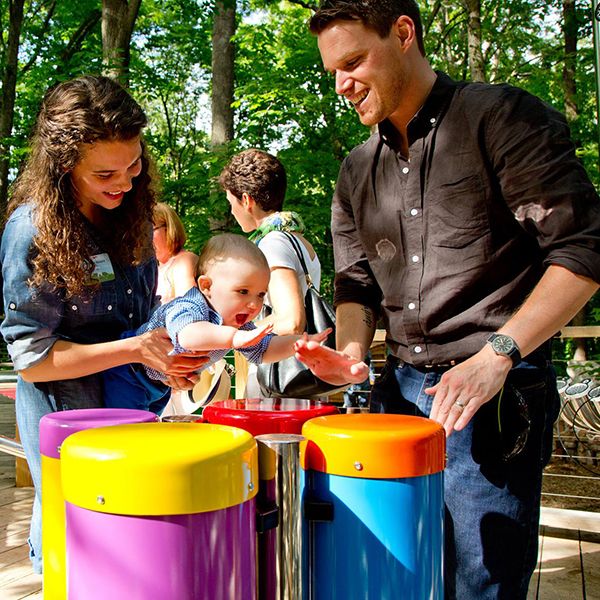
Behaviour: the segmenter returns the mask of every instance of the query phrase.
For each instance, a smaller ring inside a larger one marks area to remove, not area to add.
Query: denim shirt
[[[89,295],[65,299],[63,291],[46,286],[32,288],[27,283],[32,275],[31,264],[32,242],[35,232],[31,205],[22,205],[13,212],[6,225],[2,238],[0,257],[2,268],[5,318],[0,327],[16,371],[23,370],[44,360],[57,339],[87,344],[116,340],[123,331],[136,329],[148,319],[156,300],[157,267],[155,258],[139,266],[121,266],[111,260],[115,278],[111,281],[104,281],[98,291]],[[97,374],[81,378],[41,384],[29,384],[20,380],[19,391],[32,397],[47,396],[54,410],[96,405],[100,406],[102,402],[101,378]],[[102,248],[94,247],[89,249],[91,255],[104,253]]]

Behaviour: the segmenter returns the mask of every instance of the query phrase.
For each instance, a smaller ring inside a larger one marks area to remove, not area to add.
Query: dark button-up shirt
[[[417,366],[465,359],[482,348],[488,335],[506,322],[526,298],[550,263],[600,282],[600,201],[574,151],[563,115],[523,90],[506,85],[456,83],[440,72],[429,96],[408,127],[409,158],[401,155],[397,133],[388,121],[369,140],[352,151],[342,165],[332,206],[332,225],[336,274],[334,303],[357,302],[380,310],[387,333],[387,344],[394,355]]]

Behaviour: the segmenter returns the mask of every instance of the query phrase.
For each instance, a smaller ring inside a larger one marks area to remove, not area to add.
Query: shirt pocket
[[[428,192],[426,206],[430,213],[430,221],[429,240],[431,245],[441,248],[456,249],[465,249],[483,240],[490,233],[488,213],[484,187],[478,175],[470,175],[456,181],[443,184]]]
[[[95,320],[109,320],[113,318],[117,319],[118,310],[117,299],[118,299],[116,285],[114,281],[102,283],[99,289],[87,295],[80,296],[66,300],[64,310],[65,319],[66,318],[73,322],[83,322],[88,323]]]

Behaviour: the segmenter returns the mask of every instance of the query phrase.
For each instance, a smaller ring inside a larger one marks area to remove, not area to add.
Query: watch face
[[[504,354],[508,354],[514,350],[515,346],[514,341],[508,336],[502,335],[498,335],[492,342],[492,346],[496,352]]]

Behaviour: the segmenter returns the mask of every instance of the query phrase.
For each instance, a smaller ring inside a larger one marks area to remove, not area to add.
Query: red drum
[[[236,400],[230,399],[213,402],[205,408],[202,415],[208,423],[220,424],[238,427],[247,431],[254,436],[266,434],[281,433],[301,434],[302,427],[305,422],[315,417],[335,414],[339,412],[336,406],[309,399],[281,398],[251,398]]]

